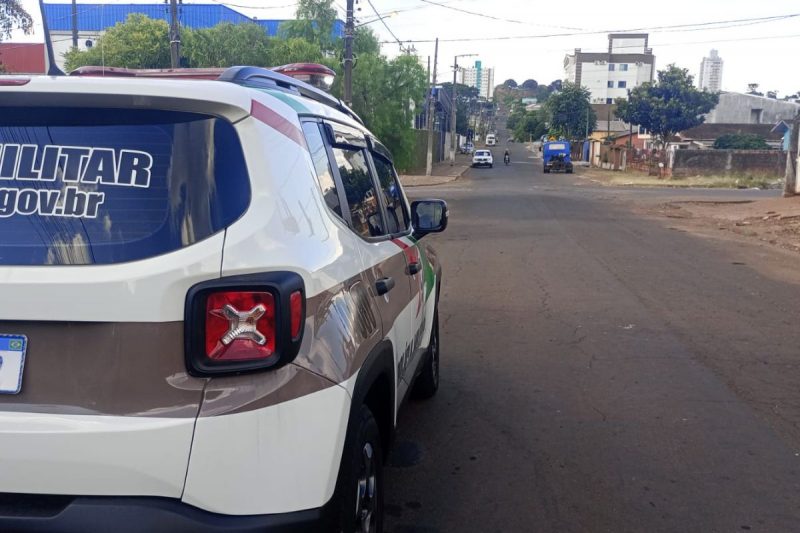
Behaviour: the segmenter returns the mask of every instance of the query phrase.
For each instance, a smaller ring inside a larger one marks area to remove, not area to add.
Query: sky
[[[777,90],[780,97],[800,91],[800,70],[797,58],[800,53],[800,3],[796,0],[774,0],[764,3],[747,0],[673,0],[669,2],[604,2],[577,0],[562,3],[546,0],[357,0],[357,21],[374,30],[384,43],[382,52],[391,58],[402,52],[392,33],[403,43],[403,49],[413,47],[425,65],[434,55],[433,38],[440,38],[437,82],[452,80],[453,55],[476,54],[459,60],[460,66],[470,66],[476,59],[495,70],[495,85],[511,77],[519,83],[530,77],[544,84],[564,77],[563,58],[575,49],[600,52],[607,50],[607,33],[631,30],[650,34],[649,42],[655,56],[657,70],[673,62],[697,77],[702,58],[714,47],[724,61],[722,90],[744,92],[749,83],[759,83],[761,91]],[[217,0],[209,3],[222,3],[250,16],[278,19],[292,18],[295,10],[294,0]],[[36,0],[22,0],[37,19],[34,34],[21,39],[41,41],[41,24]],[[345,0],[334,0],[340,19],[345,17]],[[159,3],[136,0],[106,0],[107,3]],[[387,29],[375,16],[376,12],[384,16]],[[752,20],[782,16],[771,20]]]

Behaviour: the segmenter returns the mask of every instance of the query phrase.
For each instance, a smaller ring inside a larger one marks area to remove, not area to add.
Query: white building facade
[[[711,49],[709,57],[704,57],[701,63],[700,72],[698,80],[698,88],[705,89],[711,92],[720,92],[722,85],[723,60],[719,56],[717,49]]]
[[[564,62],[565,75],[564,80],[587,88],[591,94],[591,104],[612,104],[616,98],[626,98],[629,90],[644,83],[653,81],[655,72],[655,57],[648,45],[648,34],[609,34],[608,52],[596,53],[588,53],[576,48],[574,53],[566,56]]]
[[[474,67],[461,69],[460,74],[460,83],[468,86],[478,88],[479,96],[488,100],[493,98],[494,88],[494,68],[484,68],[481,61],[475,61]]]

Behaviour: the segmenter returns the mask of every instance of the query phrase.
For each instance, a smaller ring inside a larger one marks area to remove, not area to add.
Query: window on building
[[[620,66],[619,70],[622,71],[628,71],[628,64],[620,64]]]
[[[609,104],[613,104],[613,98],[606,98],[606,102],[604,103]]]
[[[615,71],[615,64],[611,63],[609,63],[608,66],[608,70],[611,71]]]
[[[335,147],[333,151],[341,178],[350,210],[352,226],[354,230],[363,237],[374,237],[386,234],[379,207],[377,193],[363,149],[344,147]]]
[[[608,81],[607,84],[607,88],[613,88],[614,86],[614,82],[612,81]]]
[[[618,84],[618,88],[626,88],[627,86],[627,85],[626,81],[619,81]]]
[[[327,152],[318,124],[315,122],[307,122],[303,124],[303,129],[311,157],[315,167],[317,178],[327,206],[337,215],[342,219],[342,212],[338,193],[331,170]]]

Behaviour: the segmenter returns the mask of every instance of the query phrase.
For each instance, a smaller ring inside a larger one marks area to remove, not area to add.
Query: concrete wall
[[[750,123],[775,124],[781,120],[790,121],[800,112],[800,104],[739,93],[720,93],[719,103],[706,117],[706,123],[746,124]],[[754,121],[752,110],[762,109],[759,122]]]
[[[786,153],[778,150],[675,150],[672,168],[672,177],[709,176],[747,176],[771,178],[780,178],[784,176],[786,165]]]
[[[413,130],[415,137],[415,147],[412,167],[408,169],[397,169],[409,174],[419,174],[424,175],[426,170],[427,146],[427,138],[428,140],[427,130]],[[442,149],[442,145],[443,137],[440,132],[434,130],[433,145],[433,162],[435,163],[442,160],[449,152],[449,145],[445,145],[445,150]],[[446,135],[447,139],[449,139],[449,135]]]

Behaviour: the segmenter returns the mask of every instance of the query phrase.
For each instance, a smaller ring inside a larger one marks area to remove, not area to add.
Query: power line
[[[420,0],[425,3],[462,13],[498,21],[527,25],[545,27],[553,27],[572,30],[584,30],[584,28],[580,28],[565,26],[536,24],[522,21],[493,16],[485,13],[475,12],[464,9],[451,6],[443,3],[435,2],[431,0]]]
[[[627,33],[641,31],[666,31],[678,28],[685,28],[704,27],[696,29],[712,30],[725,28],[711,28],[707,26],[745,22],[758,23],[765,23],[799,17],[800,13],[790,14],[766,17],[713,21],[698,23],[624,29],[592,30],[588,31],[530,35],[479,37],[472,37],[439,39],[440,42],[473,42],[490,41],[536,39],[612,33]],[[406,40],[405,43],[429,43],[434,41],[430,39],[420,39],[416,40]]]
[[[399,45],[402,52],[403,48],[403,42],[399,40],[389,27],[385,21],[383,16],[380,15],[375,7],[372,2],[372,0],[367,0],[370,6],[386,29]]]
[[[251,6],[220,1],[218,0],[211,0],[212,2],[228,7],[232,7],[244,9],[261,10],[277,9],[293,7],[297,6],[299,4],[296,2],[294,3],[276,6]],[[193,5],[185,3],[182,5]]]

